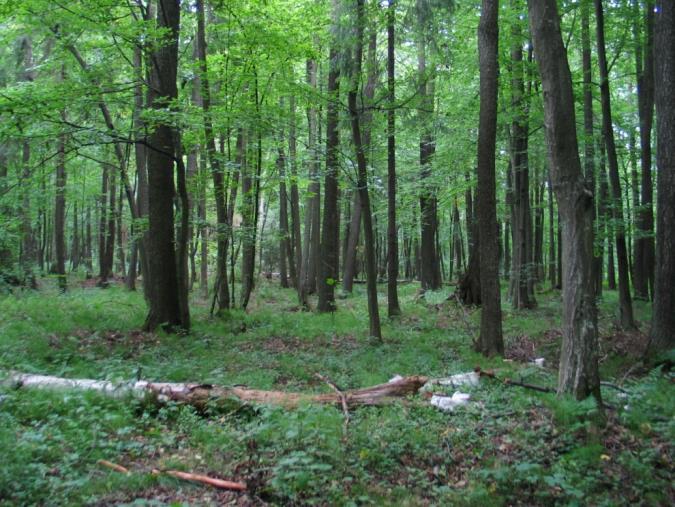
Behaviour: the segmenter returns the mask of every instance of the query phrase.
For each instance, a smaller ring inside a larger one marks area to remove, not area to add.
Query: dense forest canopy
[[[32,291],[60,298],[81,289],[101,291],[117,284],[143,295],[133,299],[134,311],[146,310],[143,332],[177,333],[187,341],[206,318],[229,322],[243,311],[255,316],[267,287],[285,288],[300,319],[339,314],[360,298],[369,323],[360,333],[373,346],[382,346],[410,314],[409,304],[457,305],[457,329],[468,328],[474,350],[489,358],[504,356],[511,312],[537,312],[558,299],[557,393],[581,400],[592,396],[601,411],[602,300],[617,297],[610,318],[618,332],[632,335],[644,365],[671,364],[675,335],[675,6],[669,0],[352,0],[27,0],[0,2],[0,290],[17,299]]]

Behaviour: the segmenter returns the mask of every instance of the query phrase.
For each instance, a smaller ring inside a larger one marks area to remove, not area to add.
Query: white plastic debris
[[[403,379],[403,378],[401,375],[397,374],[389,380],[388,383],[394,383],[399,381]]]
[[[545,358],[536,358],[532,361],[533,363],[533,364],[540,368],[543,368],[545,363]]]
[[[430,404],[437,407],[443,411],[450,412],[454,411],[456,407],[468,404],[470,398],[470,394],[460,392],[456,391],[451,397],[445,396],[433,395],[430,401]]]
[[[437,384],[444,386],[451,386],[453,387],[463,385],[478,386],[480,377],[478,372],[472,371],[473,372],[464,373],[453,375],[447,378],[439,379]]]

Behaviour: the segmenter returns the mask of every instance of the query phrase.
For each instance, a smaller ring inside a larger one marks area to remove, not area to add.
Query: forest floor
[[[606,411],[606,424],[602,424],[593,401],[581,402],[511,386],[484,377],[478,386],[461,388],[472,395],[469,403],[448,414],[417,397],[386,406],[354,409],[345,435],[340,407],[308,405],[293,410],[263,405],[202,413],[184,405],[146,406],[131,400],[109,399],[93,393],[0,389],[0,505],[203,505],[231,503],[235,505],[551,505],[675,505],[675,393],[672,374],[633,367],[644,349],[645,335],[619,333],[614,326],[617,293],[606,291],[600,304],[601,366],[603,378],[627,392],[603,387],[603,396],[614,408]],[[72,280],[70,292],[61,296],[47,279],[38,291],[0,295],[0,369],[71,377],[122,380],[186,381],[304,392],[331,392],[315,374],[320,373],[344,389],[363,387],[387,381],[396,374],[441,377],[473,370],[475,366],[496,371],[500,377],[555,387],[559,342],[560,293],[556,291],[540,292],[536,310],[515,311],[505,304],[506,359],[486,360],[472,351],[469,329],[477,329],[479,312],[445,300],[453,288],[417,298],[415,284],[401,285],[402,318],[383,322],[384,344],[369,342],[364,286],[357,286],[353,296],[338,301],[339,311],[331,316],[298,311],[294,290],[278,288],[276,281],[261,281],[248,312],[234,311],[224,318],[209,318],[209,302],[193,296],[193,330],[189,336],[141,333],[146,308],[141,294],[126,292],[120,285],[100,290]],[[152,469],[184,470],[248,483],[247,493],[228,492],[149,473]],[[649,304],[636,301],[636,314],[642,330],[648,329]],[[102,458],[130,468],[131,474],[118,473],[96,464]],[[547,358],[543,369],[529,363],[536,357]],[[381,287],[381,307],[384,312],[386,287]]]

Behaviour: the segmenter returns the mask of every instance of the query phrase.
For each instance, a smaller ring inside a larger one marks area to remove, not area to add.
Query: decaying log
[[[239,491],[245,491],[247,488],[246,484],[242,482],[236,482],[214,478],[204,475],[185,472],[172,470],[168,470],[162,471],[155,469],[152,474],[158,474],[162,473],[177,478],[194,482],[197,482],[218,488],[223,489]]]
[[[389,382],[361,389],[344,391],[340,394],[336,393],[318,394],[251,389],[246,387],[227,387],[208,384],[186,383],[170,383],[150,382],[141,380],[125,383],[87,379],[69,379],[52,376],[11,372],[0,383],[18,388],[32,388],[53,390],[70,389],[97,391],[107,396],[119,398],[131,396],[149,402],[165,403],[170,401],[192,405],[199,409],[204,409],[209,404],[222,405],[247,403],[276,405],[292,408],[304,403],[330,404],[340,406],[345,403],[349,407],[387,404],[398,398],[414,394],[429,380],[424,376],[413,376],[396,378]]]

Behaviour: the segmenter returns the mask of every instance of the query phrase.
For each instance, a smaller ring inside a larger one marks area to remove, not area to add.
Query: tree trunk
[[[563,314],[562,319],[563,337],[559,373],[558,392],[573,394],[578,400],[594,394],[599,404],[601,399],[597,351],[597,317],[594,286],[592,277],[593,223],[592,218],[593,194],[586,186],[579,157],[571,76],[561,34],[556,0],[528,0],[530,26],[543,88],[545,123],[551,179],[557,198],[563,225]]]
[[[358,85],[361,68],[363,49],[364,0],[356,0],[357,14],[355,32],[355,45],[353,50],[351,70],[351,86],[348,96],[348,104],[351,121],[352,136],[357,159],[358,173],[358,187],[362,211],[365,247],[365,264],[367,283],[368,308],[369,318],[369,335],[382,341],[377,296],[377,286],[372,218],[368,188],[367,169],[367,162],[361,136],[360,125],[360,115],[357,104]]]
[[[300,277],[302,265],[301,230],[299,207],[299,195],[297,181],[298,176],[297,169],[296,109],[295,108],[295,97],[291,95],[290,100],[289,152],[291,178],[290,191],[291,219],[291,254],[288,261],[294,265],[295,275],[294,282],[296,289],[300,291]]]
[[[605,49],[604,20],[602,0],[594,0],[595,6],[597,29],[597,39],[598,61],[600,73],[601,88],[602,122],[613,201],[611,209],[616,228],[615,235],[616,252],[618,261],[620,321],[622,328],[627,329],[635,328],[630,290],[628,255],[625,237],[625,229],[623,225],[622,197],[618,164],[612,122],[608,69]]]
[[[483,0],[478,35],[478,46],[480,66],[480,106],[477,163],[477,198],[478,226],[481,248],[479,257],[481,274],[480,278],[482,302],[480,333],[476,349],[484,355],[490,357],[505,352],[502,334],[499,274],[499,238],[497,233],[495,161],[498,85],[498,19],[499,9],[498,0]]]
[[[149,311],[144,326],[144,330],[151,331],[161,325],[170,330],[176,327],[185,329],[189,329],[189,322],[182,322],[176,255],[174,244],[174,217],[173,202],[175,194],[174,181],[174,166],[177,150],[172,126],[160,120],[148,138],[149,149],[147,155],[149,218],[147,249],[149,284]],[[164,46],[155,48],[151,58],[153,63],[150,67],[150,84],[148,94],[148,107],[160,110],[167,107],[167,101],[177,98],[176,78],[178,55],[178,42],[180,15],[180,5],[178,0],[159,0],[156,22],[159,28],[167,29],[169,40]]]
[[[280,284],[282,288],[289,288],[288,273],[288,268],[290,268],[292,284],[295,285],[295,271],[292,260],[292,256],[291,239],[289,234],[288,211],[288,197],[286,187],[286,159],[284,151],[284,138],[283,127],[280,128],[277,151],[278,153],[276,162],[279,175],[279,246],[280,268]],[[280,99],[279,106],[283,111],[283,99]]]
[[[211,171],[216,206],[217,258],[216,290],[219,310],[227,310],[230,306],[230,299],[227,276],[227,261],[228,235],[233,224],[228,221],[225,196],[226,192],[224,180],[224,173],[216,148],[210,109],[211,104],[206,55],[206,40],[203,1],[197,0],[196,4],[197,16],[197,57],[199,61],[200,77],[200,92],[203,115],[203,126],[205,138],[205,147]]]
[[[335,287],[339,274],[339,240],[338,173],[339,166],[338,157],[339,144],[338,103],[339,99],[340,55],[338,48],[339,0],[333,0],[332,5],[333,27],[334,33],[332,37],[329,56],[329,68],[327,92],[328,96],[326,138],[326,169],[324,187],[324,209],[320,249],[318,291],[318,312],[335,312]]]
[[[635,265],[635,275],[634,283],[636,298],[649,299],[650,294],[654,293],[655,250],[654,241],[654,219],[653,214],[651,137],[653,122],[654,100],[654,6],[652,0],[647,0],[645,4],[645,38],[644,49],[640,43],[636,44],[636,63],[638,107],[640,121],[641,177],[641,187],[640,206],[637,212],[637,219]],[[639,3],[635,1],[636,8],[639,12]],[[636,41],[639,41],[639,34],[636,34]]]
[[[529,121],[529,96],[525,94],[524,80],[523,39],[521,27],[522,20],[516,18],[511,26],[511,56],[512,68],[511,89],[512,93],[511,102],[514,117],[511,126],[511,165],[513,173],[513,205],[512,238],[513,251],[510,284],[510,293],[513,307],[517,309],[536,307],[533,288],[532,229],[532,221],[529,194],[529,159],[528,155]],[[518,8],[518,0],[511,0],[512,7]]]
[[[675,3],[668,0],[658,0],[655,24],[655,47],[659,49],[659,57],[655,59],[655,98],[657,118],[657,202],[656,270],[652,324],[650,335],[650,347],[651,351],[672,349],[675,345],[675,277],[675,199],[675,98],[672,87],[675,82]]]
[[[420,250],[421,258],[419,274],[422,290],[438,290],[441,285],[441,279],[436,240],[438,224],[436,191],[433,184],[429,182],[432,169],[431,163],[435,152],[435,143],[431,126],[434,107],[434,80],[435,68],[428,72],[426,66],[426,40],[428,36],[424,27],[421,17],[417,20],[419,25],[418,42],[418,72],[420,105],[418,116],[421,127],[419,150],[420,156],[420,235],[421,241]],[[417,0],[418,4],[424,0]]]
[[[59,290],[63,292],[67,289],[67,283],[65,265],[66,250],[65,233],[66,181],[67,177],[66,168],[66,133],[60,133],[58,137],[58,151],[56,169],[55,188],[54,225],[54,239],[56,259],[55,271],[58,279]],[[65,67],[62,66],[60,73],[60,79],[63,80],[65,71]],[[64,109],[61,113],[62,122],[66,120],[66,113]]]
[[[396,128],[395,111],[395,12],[396,4],[394,0],[390,0],[387,9],[387,78],[389,98],[389,109],[387,113],[387,172],[388,176],[387,185],[387,278],[388,316],[393,317],[401,314],[398,297],[397,283],[398,273],[398,243],[396,217],[396,155],[395,132]]]

